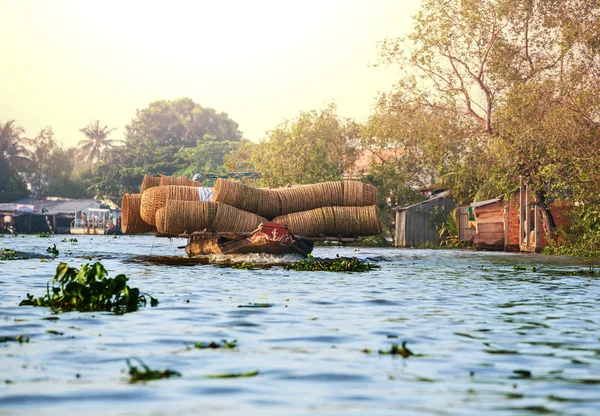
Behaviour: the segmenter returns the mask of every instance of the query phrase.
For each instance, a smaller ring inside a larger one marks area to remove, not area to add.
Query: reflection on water
[[[380,268],[367,273],[346,274],[285,271],[281,266],[265,270],[238,270],[191,262],[149,262],[150,258],[182,256],[184,240],[155,239],[151,236],[80,236],[77,242],[62,241],[64,236],[45,237],[0,237],[0,246],[31,254],[28,260],[0,262],[0,339],[28,335],[30,342],[0,342],[0,414],[103,414],[109,409],[111,414],[258,414],[262,415],[347,414],[452,414],[600,414],[600,278],[571,274],[586,267],[581,259],[461,251],[331,248],[316,248],[317,257],[355,256],[377,262]],[[124,272],[130,279],[129,284],[160,299],[159,306],[120,316],[107,313],[67,313],[54,315],[48,309],[16,306],[28,292],[41,297],[60,260],[74,267],[99,258],[112,276]],[[128,385],[125,360],[137,356],[153,369],[181,371],[182,378]],[[237,339],[237,349],[194,349],[194,343]],[[405,358],[377,353],[403,341],[417,355]],[[260,371],[256,377],[215,379],[206,375],[249,372]],[[54,243],[61,254],[56,261],[43,258]],[[273,304],[262,308],[238,308],[250,304]]]

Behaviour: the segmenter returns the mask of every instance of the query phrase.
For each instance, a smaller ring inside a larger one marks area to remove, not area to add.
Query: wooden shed
[[[415,247],[426,244],[439,245],[441,241],[438,232],[450,212],[455,208],[455,204],[454,200],[450,198],[448,192],[444,192],[428,200],[409,206],[396,208],[395,241],[395,247]]]

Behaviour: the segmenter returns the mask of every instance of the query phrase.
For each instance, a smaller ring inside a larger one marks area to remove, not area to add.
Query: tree
[[[26,187],[18,172],[24,170],[28,161],[28,152],[25,145],[29,140],[21,136],[24,132],[23,128],[15,124],[15,120],[9,120],[4,123],[0,122],[0,202],[11,201],[26,196],[28,192]]]
[[[467,178],[477,178],[462,197],[507,190],[521,175],[528,178],[543,218],[548,239],[553,239],[553,221],[549,206],[560,190],[564,191],[572,180],[572,175],[583,175],[584,169],[573,170],[573,165],[594,171],[598,162],[584,158],[585,151],[597,143],[590,131],[599,121],[598,103],[591,98],[597,90],[600,44],[600,3],[581,0],[556,1],[552,0],[487,0],[475,1],[425,0],[415,19],[414,31],[407,38],[386,40],[381,44],[383,62],[398,64],[405,71],[393,94],[401,98],[402,107],[415,106],[422,109],[437,110],[444,114],[452,113],[465,121],[457,125],[466,127],[464,137],[467,144],[461,154],[442,176],[446,184],[458,186]]]
[[[299,116],[292,120],[287,120],[268,133],[268,139],[261,142],[254,148],[248,158],[255,169],[261,172],[261,181],[264,185],[273,186],[283,186],[289,183],[302,184],[331,180],[340,180],[343,172],[354,163],[355,155],[355,147],[358,142],[360,128],[357,123],[349,119],[341,119],[336,113],[336,105],[330,104],[325,109],[301,112]]]
[[[155,140],[158,146],[173,146],[178,149],[185,147],[195,147],[198,142],[207,141],[228,142],[239,142],[242,138],[242,134],[238,129],[238,123],[230,119],[226,113],[217,111],[208,107],[203,107],[189,98],[181,98],[174,100],[162,100],[151,102],[147,108],[136,111],[136,116],[126,127],[126,140],[127,144],[142,143],[151,138]]]
[[[32,141],[30,153],[30,167],[27,176],[30,183],[32,192],[35,197],[39,197],[43,195],[47,195],[48,186],[50,182],[50,178],[51,170],[55,167],[51,158],[58,145],[54,138],[54,134],[51,127],[46,127],[41,130]]]
[[[117,129],[113,128],[110,128],[106,125],[102,126],[99,120],[90,121],[90,122],[87,126],[78,130],[86,136],[86,139],[81,140],[78,144],[81,156],[86,162],[91,163],[96,162],[104,149],[112,147],[115,142],[107,137]]]

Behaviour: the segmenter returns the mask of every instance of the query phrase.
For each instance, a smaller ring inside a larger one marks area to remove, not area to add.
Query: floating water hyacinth
[[[121,274],[113,278],[108,278],[104,266],[99,262],[83,265],[80,270],[69,266],[62,262],[58,266],[54,278],[47,285],[47,292],[45,296],[37,298],[28,293],[27,298],[21,301],[19,306],[40,306],[49,307],[55,310],[64,312],[69,311],[112,311],[116,313],[122,313],[136,311],[140,305],[145,306],[147,302],[146,296],[150,299],[151,306],[156,306],[159,301],[147,294],[141,294],[139,289],[129,287],[126,283],[128,279],[125,275]]]

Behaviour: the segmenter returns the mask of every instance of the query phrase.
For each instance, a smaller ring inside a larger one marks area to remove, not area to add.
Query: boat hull
[[[218,233],[202,232],[192,233],[188,239],[188,243],[185,248],[187,255],[192,256],[216,254],[250,254],[254,253],[265,254],[298,254],[306,256],[312,252],[313,248],[313,242],[296,237],[290,233],[285,224],[271,223],[263,223],[255,230],[249,233]]]

